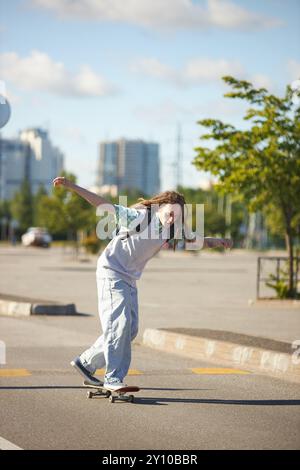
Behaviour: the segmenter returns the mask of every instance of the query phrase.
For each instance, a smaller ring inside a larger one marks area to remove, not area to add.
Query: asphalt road
[[[211,369],[211,365],[154,351],[135,343],[133,349],[133,361],[131,367],[135,375],[128,376],[127,383],[140,385],[141,390],[136,396],[136,402],[132,404],[118,402],[111,405],[106,398],[86,399],[86,390],[81,387],[81,379],[69,365],[70,360],[92,342],[94,335],[91,326],[91,317],[69,318],[38,318],[25,319],[0,318],[1,339],[7,344],[7,364],[0,367],[0,443],[2,438],[24,449],[237,449],[300,449],[300,386],[252,374],[227,373],[231,371]],[[193,372],[194,368],[202,368],[201,374]]]

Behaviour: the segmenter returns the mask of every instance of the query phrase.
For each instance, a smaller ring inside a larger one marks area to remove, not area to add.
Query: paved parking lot
[[[299,336],[299,311],[263,309],[248,307],[247,300],[255,295],[255,258],[251,256],[204,254],[200,256],[165,254],[151,261],[140,283],[140,334],[133,347],[133,360],[127,382],[141,386],[141,391],[136,394],[136,402],[111,404],[104,397],[88,400],[80,378],[69,364],[70,360],[94,341],[100,331],[95,286],[95,258],[89,262],[75,262],[63,256],[59,250],[2,249],[0,251],[1,269],[0,292],[39,297],[54,300],[73,301],[84,315],[72,317],[46,317],[16,318],[0,317],[0,339],[6,343],[7,363],[0,367],[0,447],[7,441],[23,449],[295,449],[300,447],[300,386],[257,375],[193,360],[187,359],[148,349],[141,344],[141,335],[145,327],[187,327],[223,329],[252,334],[258,331],[267,337],[284,340]]]

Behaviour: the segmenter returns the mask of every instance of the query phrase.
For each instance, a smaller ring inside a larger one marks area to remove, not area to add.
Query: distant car
[[[36,227],[31,227],[22,235],[21,240],[22,238],[22,244],[25,246],[32,246],[49,247],[52,241],[52,237],[51,236],[46,228]]]

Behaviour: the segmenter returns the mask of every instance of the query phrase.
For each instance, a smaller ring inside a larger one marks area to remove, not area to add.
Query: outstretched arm
[[[231,239],[227,238],[202,237],[197,238],[196,234],[194,233],[190,233],[188,238],[186,238],[186,242],[189,243],[193,244],[195,248],[193,249],[210,248],[223,247],[226,249],[231,249],[233,245],[233,241]]]
[[[204,242],[203,247],[206,248],[211,248],[222,247],[230,249],[233,245],[233,241],[231,239],[227,238],[220,238],[208,237],[204,237]]]
[[[80,196],[82,197],[92,205],[96,207],[102,204],[105,204],[111,207],[113,212],[114,210],[113,205],[107,200],[104,198],[79,186],[72,182],[66,178],[61,176],[58,176],[60,177],[56,177],[53,181],[53,185],[56,187],[57,186],[65,186],[66,188],[75,192]]]

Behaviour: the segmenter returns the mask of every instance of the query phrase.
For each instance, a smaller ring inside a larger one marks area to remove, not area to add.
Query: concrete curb
[[[300,361],[299,352],[294,352],[291,346],[291,353],[280,352],[272,350],[264,349],[253,346],[247,346],[226,341],[202,337],[193,336],[165,330],[153,329],[146,329],[143,335],[143,344],[149,347],[171,353],[195,359],[203,360],[216,364],[224,365],[274,377],[293,382],[300,383]]]
[[[40,303],[35,301],[26,300],[22,301],[16,299],[16,300],[1,298],[0,296],[0,316],[6,316],[27,317],[33,315],[73,315],[77,314],[76,308],[75,304],[61,304],[49,302],[44,302]]]

